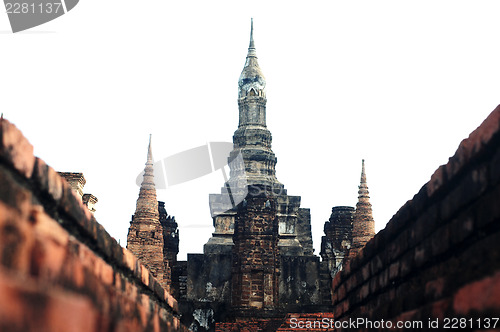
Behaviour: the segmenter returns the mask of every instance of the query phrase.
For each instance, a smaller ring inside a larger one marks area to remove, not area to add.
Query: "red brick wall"
[[[412,200],[407,202],[390,221],[387,226],[372,239],[358,255],[344,266],[344,270],[335,277],[332,285],[333,291],[334,314],[337,321],[364,317],[371,320],[422,321],[427,325],[429,319],[438,319],[441,329],[446,318],[473,318],[474,324],[479,318],[484,326],[485,318],[500,317],[500,105],[490,115],[469,137],[461,143],[457,151],[447,164],[440,167]],[[500,321],[496,327],[500,329]]]
[[[3,118],[0,124],[0,331],[65,331],[188,331],[179,322],[176,300],[160,286],[150,273],[130,252],[118,245],[75,196],[67,182],[41,160],[33,156],[33,148],[18,129]]]

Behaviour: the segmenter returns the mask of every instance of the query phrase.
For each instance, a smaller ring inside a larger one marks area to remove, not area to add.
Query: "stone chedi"
[[[153,160],[151,142],[151,137],[150,137],[148,149],[147,160],[144,172],[143,180],[140,187],[139,196],[137,200],[135,213],[132,217],[127,238],[127,248],[138,257],[141,262],[147,267],[165,289],[169,290],[170,286],[170,269],[168,261],[164,260],[164,242],[163,229],[160,220],[154,177]]]
[[[253,34],[253,21],[252,23],[249,47],[244,67],[238,81],[238,95],[239,123],[233,137],[233,149],[229,156],[230,178],[226,182],[221,190],[221,194],[211,194],[209,199],[215,230],[212,237],[204,248],[204,253],[230,252],[233,244],[232,237],[234,230],[234,223],[237,213],[236,204],[243,199],[248,191],[253,187],[272,192],[276,197],[276,204],[280,238],[279,243],[282,255],[312,255],[313,251],[311,242],[306,239],[311,237],[310,228],[310,214],[308,209],[300,209],[300,196],[289,196],[283,185],[277,180],[275,167],[277,159],[271,148],[272,136],[266,124],[266,81],[258,62]],[[301,232],[305,240],[301,241],[302,237],[298,236],[297,224],[304,224],[305,232]]]
[[[336,206],[332,208],[332,212],[328,222],[325,223],[324,228],[325,236],[322,237],[321,250],[320,254],[323,260],[328,263],[328,268],[332,277],[342,269],[342,265],[345,260],[355,256],[375,234],[374,221],[372,214],[372,208],[369,199],[369,193],[367,184],[364,160],[362,160],[362,166],[361,177],[358,194],[358,201],[355,208],[348,206]]]
[[[369,193],[366,178],[364,160],[362,160],[362,170],[360,184],[358,194],[358,200],[353,218],[352,239],[352,245],[349,254],[350,257],[355,256],[375,234],[374,220],[372,214],[372,206],[369,200]]]

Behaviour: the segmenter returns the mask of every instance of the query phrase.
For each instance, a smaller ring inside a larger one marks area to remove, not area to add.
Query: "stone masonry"
[[[164,245],[163,228],[160,222],[159,212],[154,179],[153,160],[151,144],[151,136],[148,148],[147,160],[136,206],[136,210],[132,218],[129,229],[127,239],[127,248],[139,258],[147,267],[165,289],[169,290],[171,282],[171,273],[169,264],[164,259]]]
[[[259,315],[263,312],[269,312],[274,313],[278,305],[278,279],[279,271],[278,224],[275,198],[271,195],[250,193],[238,208],[238,212],[235,224],[233,255],[231,301],[235,316]]]
[[[96,211],[95,206],[98,201],[97,197],[91,194],[87,193],[83,194],[83,189],[86,183],[86,180],[83,173],[71,172],[58,172],[58,174],[66,180],[70,185],[73,190],[78,196],[82,201],[85,206],[93,213]]]
[[[332,277],[341,269],[344,258],[348,256],[352,243],[352,222],[355,209],[349,206],[337,206],[332,208],[332,212],[329,221],[325,222],[324,227],[325,236],[322,237],[321,248],[320,254],[324,262],[327,262],[330,273]]]
[[[359,194],[353,218],[352,237],[352,245],[349,253],[349,257],[354,257],[375,234],[374,220],[372,214],[372,207],[369,201],[369,193],[366,178],[364,159],[362,161],[362,170],[360,184],[358,194]]]

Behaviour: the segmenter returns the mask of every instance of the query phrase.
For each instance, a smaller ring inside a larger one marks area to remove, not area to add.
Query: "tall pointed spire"
[[[299,239],[299,227],[295,224],[310,225],[309,214],[300,209],[300,197],[294,196],[288,196],[284,185],[278,181],[276,174],[276,167],[277,159],[272,149],[272,136],[266,124],[266,82],[258,63],[255,48],[253,19],[251,20],[250,41],[244,67],[238,80],[238,98],[239,120],[238,126],[233,136],[233,149],[230,153],[229,160],[230,176],[219,194],[210,195],[210,210],[214,220],[215,232],[204,248],[204,253],[231,252],[233,245],[232,236],[235,228],[234,223],[238,211],[234,204],[234,197],[245,197],[252,187],[265,188],[265,192],[273,193],[279,196],[280,229],[284,230],[283,236],[280,240],[281,254],[312,253],[312,245],[309,245],[307,226],[303,226]]]
[[[151,163],[152,165],[153,161],[152,153],[151,140],[151,135],[152,137],[151,133],[149,137],[148,154],[147,159],[147,163]]]
[[[148,147],[147,161],[145,165],[143,180],[140,187],[139,196],[137,200],[135,214],[133,215],[127,238],[127,248],[138,257],[141,261],[152,273],[157,279],[162,286],[168,290],[170,283],[170,270],[168,262],[164,262],[163,255],[163,248],[164,244],[162,227],[159,218],[158,204],[154,179],[154,168],[150,135]]]
[[[369,193],[366,178],[365,167],[364,158],[362,161],[362,169],[360,183],[358,194],[358,198],[360,201],[362,200],[367,203],[371,205],[369,202]]]
[[[353,239],[351,250],[349,256],[352,257],[375,235],[374,220],[372,214],[372,206],[369,200],[369,192],[367,184],[364,159],[362,161],[362,167],[360,183],[358,193],[358,202],[356,205],[356,210],[354,214],[352,235]]]
[[[258,64],[256,51],[254,39],[253,34],[253,17],[251,20],[251,24],[250,41],[247,55],[244,67],[239,79],[238,86],[239,84],[239,98],[243,98],[250,95],[253,96],[258,96],[265,97],[265,87],[266,83],[265,78]]]
[[[251,24],[250,41],[248,51],[248,55],[246,56],[255,56],[256,58],[256,52],[255,45],[253,37],[253,18],[251,18]]]

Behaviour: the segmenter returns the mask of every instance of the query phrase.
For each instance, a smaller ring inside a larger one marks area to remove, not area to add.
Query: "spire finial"
[[[152,165],[153,161],[152,153],[151,140],[152,134],[150,134],[149,139],[148,150],[147,163],[151,163]]]
[[[360,183],[361,185],[366,184],[366,180],[365,165],[365,161],[366,160],[362,159],[362,166],[361,179]]]
[[[251,18],[251,28],[250,41],[249,48],[255,48],[253,36],[253,18]]]
[[[256,52],[255,45],[253,37],[253,18],[251,18],[251,27],[250,40],[247,57],[250,56],[256,57]]]

